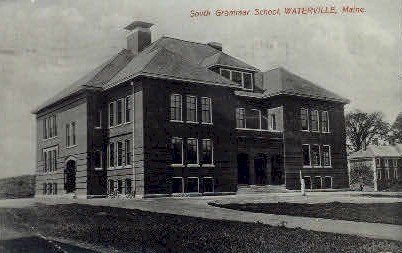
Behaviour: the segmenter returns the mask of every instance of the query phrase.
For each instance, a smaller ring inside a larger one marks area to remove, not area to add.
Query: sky
[[[2,90],[0,94],[0,147],[1,177],[6,177],[34,173],[35,159],[35,118],[31,110],[62,89],[115,54],[126,45],[126,32],[123,27],[136,19],[156,24],[152,27],[153,41],[164,35],[186,40],[202,42],[216,41],[223,44],[223,51],[236,57],[264,71],[274,67],[281,66],[340,95],[350,99],[351,103],[344,108],[348,111],[358,109],[369,112],[382,111],[387,121],[393,122],[402,107],[401,38],[401,0],[329,1],[243,0],[212,1],[204,0],[138,0],[134,1],[114,0],[61,0],[0,0],[0,83]],[[221,9],[271,9],[290,7],[335,6],[339,12],[346,5],[365,8],[365,13],[358,14],[317,15],[275,16],[250,16],[216,17],[214,11]],[[190,10],[210,10],[212,15],[205,17],[190,17]]]

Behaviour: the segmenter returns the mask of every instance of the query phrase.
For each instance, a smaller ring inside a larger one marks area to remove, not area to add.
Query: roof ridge
[[[208,46],[211,47],[206,43],[198,42],[194,41],[186,40],[178,38],[168,36],[164,35],[160,37],[162,38],[166,38],[170,39],[177,40],[184,42],[188,42],[190,43],[204,45],[204,46]],[[219,52],[223,52],[221,51],[220,51],[212,47],[211,48]]]

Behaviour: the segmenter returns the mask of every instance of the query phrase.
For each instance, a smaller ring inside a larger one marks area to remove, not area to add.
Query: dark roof
[[[131,31],[138,27],[145,28],[149,28],[153,26],[153,24],[151,23],[140,21],[135,21],[125,27],[123,28],[130,31]]]
[[[388,145],[384,146],[370,145],[365,149],[362,149],[353,153],[349,156],[349,159],[365,158],[386,157],[402,157],[402,144],[397,144],[395,145]]]
[[[349,103],[349,100],[345,98],[340,96],[333,92],[323,88],[295,74],[290,72],[282,67],[280,67],[267,71],[258,73],[256,79],[256,85],[260,87],[264,90],[264,97],[270,97],[280,95],[290,95],[306,97],[326,100],[344,103]]]
[[[37,113],[46,107],[51,105],[60,100],[68,97],[80,91],[87,89],[97,89],[101,90],[110,88],[139,75],[165,79],[172,79],[216,85],[227,85],[238,87],[237,84],[208,69],[208,67],[215,65],[226,65],[234,68],[247,69],[253,71],[258,71],[258,69],[220,51],[207,44],[193,42],[167,37],[163,37],[153,43],[140,53],[135,55],[129,50],[123,49],[116,55],[71,85],[61,91],[34,110],[33,113]],[[135,22],[129,25],[130,29],[136,26],[143,25]],[[216,57],[213,61],[205,60],[211,56]],[[207,62],[206,66],[203,62]]]

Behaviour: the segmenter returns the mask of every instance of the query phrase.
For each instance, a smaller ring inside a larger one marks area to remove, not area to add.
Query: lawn
[[[217,204],[209,203],[212,205],[224,208],[259,213],[265,213],[296,216],[320,218],[343,220],[368,222],[375,223],[382,223],[402,225],[402,202],[396,203],[373,203],[367,204],[345,203],[336,202],[313,204],[285,203],[267,203],[231,204]]]
[[[87,205],[72,204],[48,206],[42,205],[23,209],[0,209],[0,221],[2,226],[16,230],[30,230],[41,233],[46,236],[84,242],[108,248],[112,247],[123,252],[378,252],[382,251],[399,252],[402,248],[402,242],[370,239],[356,236],[344,235],[303,230],[298,228],[294,229],[259,224],[211,220],[177,215],[163,214],[119,208],[91,206]]]

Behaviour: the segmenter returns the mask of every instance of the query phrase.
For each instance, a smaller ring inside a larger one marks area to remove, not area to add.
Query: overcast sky
[[[125,32],[122,28],[133,20],[141,20],[154,23],[153,40],[163,35],[199,42],[217,41],[222,43],[224,51],[264,71],[279,65],[351,100],[346,110],[359,109],[366,111],[383,111],[388,121],[393,121],[401,108],[402,92],[400,74],[401,58],[397,48],[401,46],[401,0],[343,1],[287,1],[281,0],[257,1],[197,1],[191,0],[129,1],[73,0],[69,1],[41,0],[0,0],[0,83],[2,90],[0,94],[0,147],[1,177],[34,173],[35,159],[35,120],[29,111],[125,47]],[[357,15],[279,16],[215,17],[190,18],[190,11],[208,9],[212,12],[218,8],[237,9],[271,8],[321,6],[336,6],[339,10],[344,5],[354,5],[366,8],[366,13]]]

